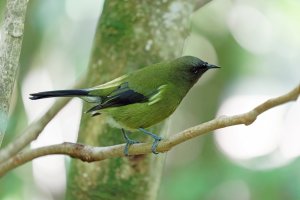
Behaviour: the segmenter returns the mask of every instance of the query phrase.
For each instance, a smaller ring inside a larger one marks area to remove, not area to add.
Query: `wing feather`
[[[125,82],[120,85],[107,96],[103,98],[102,102],[88,110],[87,112],[94,112],[105,108],[121,106],[127,105],[129,104],[140,103],[148,101],[148,97],[140,93],[135,91],[128,86],[128,82]]]
[[[106,108],[114,107],[123,106],[136,103],[141,103],[148,102],[148,106],[159,102],[162,97],[162,93],[167,85],[163,85],[158,88],[147,94],[143,94],[129,87],[129,83],[126,81],[127,75],[120,77],[109,82],[95,87],[90,90],[90,94],[94,95],[95,97],[98,96],[98,99],[93,99],[92,102],[97,104],[88,110],[87,113],[92,113],[93,117],[99,114],[97,111]]]
[[[164,91],[167,85],[161,85],[158,89],[156,93],[152,95],[149,99],[148,105],[152,105],[158,102],[162,99],[162,94]]]

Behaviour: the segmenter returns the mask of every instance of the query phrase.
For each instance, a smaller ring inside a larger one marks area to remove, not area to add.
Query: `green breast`
[[[149,102],[132,104],[124,106],[104,109],[102,112],[106,113],[110,116],[119,124],[126,129],[131,129],[146,128],[158,123],[163,120],[170,116],[176,109],[180,103],[184,96],[184,95],[178,93],[175,88],[170,85],[166,85],[161,91],[161,93],[151,100]]]

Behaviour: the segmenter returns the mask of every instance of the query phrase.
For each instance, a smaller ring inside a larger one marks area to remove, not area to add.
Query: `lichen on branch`
[[[7,0],[4,22],[0,32],[1,37],[0,44],[0,95],[0,147],[4,136],[5,131],[7,127],[8,119],[8,114],[12,92],[13,92],[14,84],[16,79],[19,60],[22,44],[23,35],[24,29],[24,23],[28,0]]]

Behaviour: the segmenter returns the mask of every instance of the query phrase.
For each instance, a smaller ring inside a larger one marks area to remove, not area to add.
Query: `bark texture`
[[[193,11],[197,1],[185,0],[128,1],[121,1],[107,0],[104,6],[102,15],[97,27],[92,54],[89,66],[88,79],[89,86],[94,86],[103,83],[119,76],[147,65],[178,57],[182,54],[184,39],[188,36],[190,16]],[[68,179],[67,199],[128,199],[132,200],[137,199],[155,199],[160,181],[164,158],[164,154],[154,155],[147,155],[133,156],[122,158],[116,158],[99,162],[91,163],[85,163],[79,160],[73,160],[70,167],[70,173]],[[92,118],[90,116],[84,115],[82,119],[78,142],[96,146],[107,146],[120,143],[124,143],[122,135],[119,129],[111,128],[102,120],[101,116]],[[163,131],[161,124],[151,129],[152,132],[159,134],[163,137],[166,131]],[[131,137],[144,142],[147,137],[143,137],[141,133],[133,133]],[[88,109],[88,105],[84,105],[84,110]]]
[[[0,34],[1,39],[0,40],[0,104],[0,147],[2,142],[7,125],[8,121],[8,114],[11,98],[12,92],[14,87],[14,83],[16,79],[18,66],[22,43],[24,28],[24,24],[26,11],[28,0],[7,0],[5,14],[4,22]]]

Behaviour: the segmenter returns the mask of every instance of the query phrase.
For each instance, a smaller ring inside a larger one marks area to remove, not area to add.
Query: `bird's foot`
[[[154,137],[154,141],[152,145],[151,150],[153,154],[158,154],[158,151],[157,153],[156,149],[159,143],[162,139],[162,138],[158,136],[157,135],[155,139]]]
[[[128,140],[126,140],[126,144],[124,150],[124,152],[125,156],[129,156],[129,147],[133,144],[141,143],[139,142],[128,138]]]
[[[139,128],[139,130],[146,134],[150,136],[154,139],[154,141],[152,145],[151,150],[153,154],[158,154],[158,151],[157,153],[156,149],[159,143],[162,139],[161,137],[154,134],[142,128]]]
[[[124,129],[121,129],[125,140],[126,142],[125,149],[124,147],[124,152],[125,156],[129,156],[129,147],[133,144],[135,144],[140,143],[140,142],[130,139],[126,133]]]

